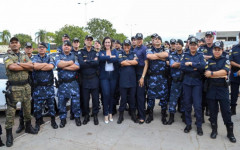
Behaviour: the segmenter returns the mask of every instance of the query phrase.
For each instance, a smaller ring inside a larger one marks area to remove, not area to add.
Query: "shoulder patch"
[[[97,58],[99,55],[98,51],[96,54]]]
[[[81,54],[81,51],[78,51],[78,54]]]
[[[226,64],[229,65],[230,65],[230,61],[228,60],[226,60]]]
[[[120,58],[122,58],[122,54],[121,53],[117,56]]]

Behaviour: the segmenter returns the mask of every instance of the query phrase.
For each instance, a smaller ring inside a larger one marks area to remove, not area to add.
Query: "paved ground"
[[[226,136],[226,129],[219,113],[219,127],[217,139],[214,140],[209,137],[211,131],[210,124],[207,120],[208,117],[205,117],[206,122],[203,126],[204,135],[199,137],[196,133],[196,126],[193,124],[193,128],[189,134],[184,133],[183,130],[185,126],[181,121],[179,112],[176,115],[174,125],[162,125],[160,118],[160,108],[156,107],[154,114],[154,121],[150,124],[145,124],[141,125],[133,123],[125,111],[125,121],[120,125],[116,123],[118,115],[114,115],[114,121],[107,124],[104,123],[102,113],[99,116],[100,124],[94,127],[92,117],[89,124],[78,127],[76,126],[74,121],[67,120],[67,124],[65,128],[52,129],[49,122],[42,126],[38,135],[23,134],[15,138],[13,147],[9,148],[4,147],[0,149],[37,150],[66,150],[64,149],[73,150],[79,149],[84,150],[239,150],[240,146],[240,106],[238,106],[237,116],[232,117],[234,124],[234,132],[238,142],[234,144],[229,141]],[[59,118],[56,123],[60,123]],[[5,136],[5,130],[3,135]],[[5,137],[4,138],[4,144],[5,142]]]

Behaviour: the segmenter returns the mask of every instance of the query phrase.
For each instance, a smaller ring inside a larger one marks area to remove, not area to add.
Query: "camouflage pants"
[[[172,113],[176,113],[176,107],[178,100],[178,98],[182,97],[182,82],[178,82],[172,81],[172,83],[170,95],[169,108],[169,112]],[[182,101],[184,100],[181,100],[181,106],[183,102]],[[182,106],[181,108],[183,108]]]
[[[55,116],[54,100],[54,98],[51,98],[47,99],[35,99],[34,102],[34,115],[36,119],[40,119],[38,118],[42,117],[42,109],[44,105],[43,106],[44,102],[45,101],[46,101],[48,108],[48,112],[50,116]]]
[[[15,107],[18,102],[21,102],[21,106],[23,107],[23,112],[24,120],[25,122],[31,120],[31,100],[30,102],[31,96],[31,88],[29,84],[25,84],[27,85],[19,86],[12,86],[10,87],[12,92],[13,97],[13,101],[12,103]],[[16,109],[10,106],[7,106],[6,115],[6,117],[5,128],[8,129],[12,128],[13,124],[14,126],[14,121]]]

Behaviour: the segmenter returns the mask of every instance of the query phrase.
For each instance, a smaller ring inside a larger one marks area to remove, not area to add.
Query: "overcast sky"
[[[40,29],[44,29],[47,31],[53,32],[61,28],[66,24],[80,26],[86,26],[86,19],[97,18],[106,19],[111,22],[118,33],[123,33],[129,37],[139,32],[143,33],[144,37],[153,33],[158,33],[164,40],[168,40],[172,38],[180,38],[184,40],[191,34],[195,35],[198,30],[206,31],[210,30],[217,31],[240,31],[240,9],[239,0],[96,0],[92,3],[88,3],[85,11],[85,5],[77,3],[84,3],[86,0],[1,0],[0,16],[0,31],[7,29],[11,32],[12,35],[19,33],[31,34],[33,39],[35,38],[35,33]]]

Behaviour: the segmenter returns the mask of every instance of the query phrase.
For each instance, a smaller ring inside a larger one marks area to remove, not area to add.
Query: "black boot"
[[[51,119],[51,125],[53,129],[57,129],[58,127],[58,126],[55,120],[55,116],[52,116]]]
[[[233,130],[233,124],[231,123],[232,124],[228,124],[226,125],[227,129],[227,136],[232,143],[236,143],[236,138],[234,137]]]
[[[93,115],[94,119],[94,125],[98,125],[99,123],[97,114],[95,114]]]
[[[34,134],[38,134],[38,131],[33,128],[31,124],[31,120],[28,121],[24,124],[26,124],[25,127],[25,133]]]
[[[131,110],[131,119],[134,123],[138,123],[138,120],[136,114],[134,110]]]
[[[236,115],[236,106],[231,106],[231,115]]]
[[[202,127],[197,127],[197,133],[200,137],[201,135],[202,137],[203,133]]]
[[[215,123],[211,123],[212,131],[210,136],[212,139],[216,139],[218,133],[217,130],[217,124]]]
[[[41,118],[40,116],[39,121],[40,125],[44,124],[45,123],[42,116]]]
[[[81,121],[80,117],[76,117],[75,120],[76,126],[81,126]]]
[[[40,124],[41,126],[40,121],[41,123],[40,119],[41,118],[37,119],[36,118],[35,126],[35,130],[38,131],[40,130]]]
[[[20,133],[21,132],[25,129],[24,122],[24,118],[20,117],[19,120],[19,125],[17,131],[16,129],[16,133]]]
[[[168,123],[166,118],[167,116],[166,110],[162,110],[161,112],[162,116],[161,120],[163,125],[167,125]]]
[[[13,145],[13,141],[12,128],[8,129],[6,129],[6,145],[7,147],[11,147]]]
[[[119,117],[117,123],[120,124],[121,124],[124,119],[123,116],[124,112],[122,111],[123,112],[119,112]]]
[[[59,126],[61,127],[59,128],[64,128],[67,122],[66,119],[62,119]]]
[[[87,114],[84,116],[83,125],[85,125],[90,121],[90,117],[89,114]]]
[[[147,125],[149,122],[150,124],[152,120],[153,122],[153,109],[149,109],[148,115],[149,114],[147,119],[146,120]]]
[[[191,125],[187,125],[184,130],[185,133],[189,133],[192,128]]]
[[[2,141],[0,136],[0,147],[4,146],[3,142]]]
[[[170,125],[174,122],[174,113],[170,113],[170,116],[167,124]]]

